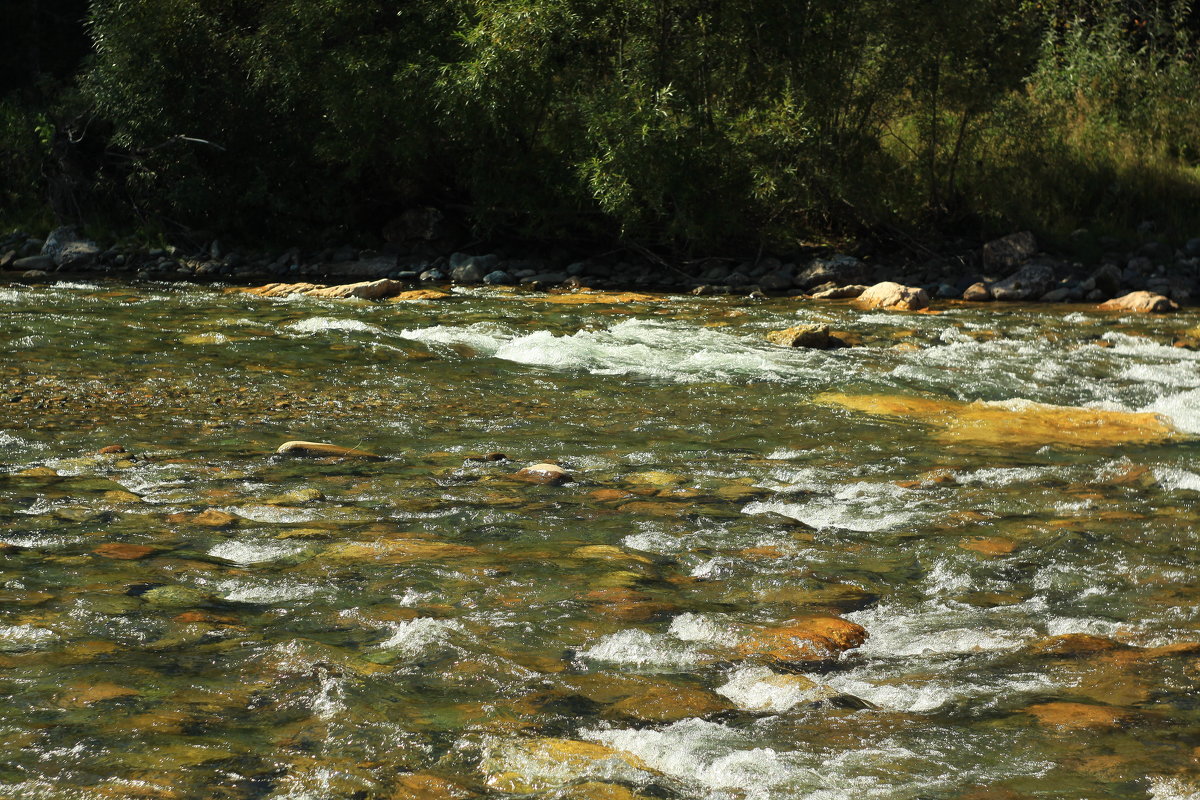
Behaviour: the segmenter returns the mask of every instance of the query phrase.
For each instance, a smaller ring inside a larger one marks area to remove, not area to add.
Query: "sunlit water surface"
[[[1200,352],[1173,344],[1197,336],[1198,314],[1131,318],[1046,307],[946,307],[937,314],[862,313],[849,305],[672,296],[653,303],[560,305],[535,297],[470,291],[440,302],[378,303],[260,298],[185,285],[64,283],[0,288],[0,798],[388,798],[495,797],[797,800],[957,798],[1200,798],[1200,660],[1196,580],[1200,479]],[[868,412],[828,401],[829,393],[948,401],[1021,401],[1161,415],[1175,435],[1073,444],[1012,430],[997,439],[951,437],[943,419]],[[815,613],[840,615],[865,627],[871,638],[830,664],[790,665],[738,649],[749,632]],[[857,346],[828,351],[787,350],[763,342],[766,330],[824,321]],[[279,459],[273,449],[290,439],[326,441],[379,453],[381,461]],[[514,481],[518,468],[548,459],[568,468],[575,480],[557,487]],[[1099,707],[1104,722],[1057,722],[1029,711],[1057,702]],[[1064,634],[1091,634],[1097,651],[1062,653],[1045,643]]]

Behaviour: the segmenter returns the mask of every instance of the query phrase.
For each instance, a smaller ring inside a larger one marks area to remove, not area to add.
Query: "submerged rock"
[[[785,347],[798,348],[827,349],[832,346],[834,341],[829,334],[829,326],[824,324],[810,324],[797,326],[783,330],[767,332],[765,338],[768,342]]]
[[[1151,413],[1112,411],[1043,404],[1026,401],[968,402],[906,396],[824,393],[814,399],[819,403],[838,406],[865,413],[913,421],[933,426],[938,429],[933,437],[942,442],[980,444],[1003,446],[1039,446],[1047,444],[1061,444],[1077,446],[1110,446],[1125,443],[1159,443],[1178,437],[1179,433],[1165,417]]]
[[[1135,291],[1103,303],[1098,306],[1098,310],[1146,313],[1170,313],[1178,310],[1180,306],[1165,296],[1147,291]]]
[[[1112,706],[1073,702],[1056,701],[1032,705],[1023,709],[1023,713],[1032,715],[1042,724],[1051,727],[1074,729],[1114,728],[1125,726],[1133,721],[1135,715],[1124,709]]]
[[[453,782],[433,775],[417,773],[395,777],[392,793],[388,795],[389,800],[464,800],[475,795],[471,791]]]
[[[157,550],[153,547],[141,545],[111,542],[97,546],[92,552],[103,557],[119,560],[139,560],[153,555]]]
[[[929,297],[924,289],[906,286],[890,281],[885,281],[871,286],[856,299],[856,303],[866,309],[908,310],[912,311],[927,308],[929,304]]]
[[[606,709],[603,716],[611,718],[628,718],[650,723],[670,723],[691,718],[702,718],[733,710],[734,706],[724,698],[709,691],[676,686],[656,686],[639,693],[623,699]]]
[[[322,457],[379,459],[382,457],[369,452],[327,443],[300,441],[285,442],[277,448],[276,454],[294,457]]]
[[[573,783],[582,778],[594,778],[644,783],[661,775],[636,755],[599,744],[567,739],[544,738],[500,743],[485,756],[480,766],[488,776],[488,785],[501,792],[522,793],[540,792]]]

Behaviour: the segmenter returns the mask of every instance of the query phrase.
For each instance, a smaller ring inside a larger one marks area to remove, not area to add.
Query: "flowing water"
[[[859,311],[846,304],[687,297],[565,305],[541,297],[471,290],[439,302],[383,303],[263,298],[175,284],[0,285],[0,798],[45,798],[704,798],[757,800],[867,798],[1200,798],[1200,593],[1195,585],[1200,494],[1200,359],[1197,314],[1127,318],[1055,307],[948,307],[933,315]],[[812,615],[841,617],[867,629],[867,642],[826,660],[798,661],[745,643]],[[766,330],[824,321],[855,346],[830,351],[786,350],[763,342]],[[290,439],[325,441],[375,452],[382,460],[283,459],[272,452]],[[574,479],[557,487],[514,480],[518,469],[543,460],[562,464]]]

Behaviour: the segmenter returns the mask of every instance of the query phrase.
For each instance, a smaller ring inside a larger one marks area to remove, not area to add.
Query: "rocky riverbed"
[[[985,305],[931,298],[931,308],[903,312],[838,300],[618,291],[528,292],[518,287],[465,284],[377,300],[164,280],[95,276],[0,282],[0,687],[0,795],[22,798],[550,798],[729,800],[1099,797],[1135,800],[1180,800],[1200,793],[1196,693],[1200,664],[1196,530],[1200,520],[1200,316],[1192,309],[1150,315],[1065,305]],[[839,348],[786,347],[766,340],[771,331],[823,327]]]

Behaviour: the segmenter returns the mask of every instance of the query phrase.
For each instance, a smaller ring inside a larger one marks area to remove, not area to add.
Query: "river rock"
[[[834,660],[844,651],[858,647],[868,639],[868,632],[862,626],[839,617],[831,616],[812,616],[792,620],[780,627],[760,629],[752,633],[737,646],[737,652],[748,657],[765,657],[783,663],[819,663]]]
[[[929,307],[929,296],[923,288],[905,286],[895,282],[886,281],[874,285],[865,290],[856,300],[857,304],[867,309],[910,310],[919,310]]]
[[[417,561],[438,561],[482,556],[481,551],[474,547],[447,542],[413,538],[401,538],[397,539],[381,539],[369,542],[340,542],[330,545],[324,552],[325,558],[365,562],[369,561],[390,564],[399,564]]]
[[[297,505],[302,505],[306,503],[323,500],[326,498],[320,490],[313,488],[300,488],[270,498],[263,501],[268,505],[284,506]]]
[[[209,509],[190,519],[191,524],[200,525],[208,527],[226,527],[236,524],[240,518],[232,514],[215,509]]]
[[[1125,443],[1163,443],[1178,437],[1179,433],[1166,418],[1154,413],[1114,411],[1044,404],[1027,401],[1011,401],[963,403],[959,401],[901,395],[850,395],[838,393],[824,393],[813,398],[819,403],[835,405],[864,413],[930,425],[935,428],[934,440],[948,443],[1009,447],[1054,444],[1109,447]]]
[[[839,254],[831,257],[814,259],[809,266],[795,277],[793,284],[802,290],[830,282],[840,285],[861,284],[867,277],[867,268],[859,259],[846,255]]]
[[[846,285],[836,286],[814,292],[811,296],[812,299],[824,300],[853,299],[862,295],[869,287],[862,284],[850,284]]]
[[[320,288],[303,292],[307,296],[331,299],[342,299],[355,298],[367,300],[376,300],[394,296],[405,290],[407,286],[402,282],[384,278],[378,280]]]
[[[591,742],[553,738],[521,739],[499,742],[489,750],[479,766],[488,776],[487,784],[498,791],[523,794],[546,791],[586,778],[643,783],[661,775],[634,754]]]
[[[1029,646],[1029,651],[1035,654],[1067,658],[1084,657],[1126,648],[1127,646],[1107,638],[1088,634],[1075,633],[1048,637],[1034,641]]]
[[[142,599],[151,606],[163,608],[187,608],[205,604],[211,601],[212,596],[198,589],[176,584],[171,584],[153,588],[141,595]]]
[[[41,255],[50,257],[58,270],[74,270],[85,269],[94,264],[101,251],[96,243],[83,237],[73,226],[65,226],[56,229],[48,236],[43,245]]]
[[[690,718],[703,718],[733,710],[734,706],[725,699],[709,691],[676,686],[656,686],[617,702],[604,711],[603,716],[607,718],[628,718],[644,722],[666,724]]]
[[[401,292],[389,298],[388,302],[394,303],[416,301],[435,301],[447,299],[453,296],[449,293],[431,289],[415,289]]]
[[[809,324],[796,326],[783,330],[769,332],[764,336],[768,342],[785,347],[796,348],[827,349],[832,345],[829,326],[825,324]]]
[[[1023,709],[1023,713],[1029,714],[1048,727],[1075,729],[1113,728],[1125,726],[1133,720],[1133,714],[1123,709],[1111,706],[1085,703],[1056,701],[1032,705]]]
[[[470,791],[456,783],[433,775],[417,773],[400,776],[394,779],[391,794],[387,795],[388,800],[464,800],[475,795]]]
[[[309,457],[320,458],[324,457],[378,459],[382,457],[369,452],[327,443],[300,441],[289,441],[279,446],[275,452],[279,455],[294,457]]]
[[[538,463],[522,469],[513,475],[515,479],[530,483],[549,485],[561,485],[572,480],[573,476],[559,465],[548,463]]]
[[[1098,290],[1104,293],[1108,297],[1116,296],[1121,287],[1122,275],[1122,270],[1113,263],[1105,263],[1096,270],[1089,278],[1091,285],[1087,287],[1087,291]]]
[[[1047,265],[1034,263],[1023,266],[1013,275],[1003,280],[991,284],[989,288],[993,299],[1000,301],[1023,301],[1034,300],[1043,296],[1055,286],[1056,278],[1054,268]]]
[[[1026,231],[1009,235],[986,243],[983,248],[983,264],[985,269],[991,271],[1001,271],[1014,268],[1033,256],[1037,251],[1037,240],[1031,232]]]
[[[1144,313],[1167,313],[1177,311],[1180,306],[1165,296],[1145,291],[1135,291],[1103,303],[1098,306],[1099,310]]]
[[[488,285],[510,285],[516,282],[512,275],[503,270],[494,270],[483,276],[483,282]]]
[[[28,272],[44,272],[54,269],[55,265],[54,259],[48,256],[36,255],[17,259],[11,264],[13,270],[20,270]],[[41,277],[40,275],[36,276],[25,275],[24,277]]]
[[[138,560],[148,557],[156,552],[155,548],[143,545],[110,542],[95,547],[92,552],[103,557],[119,560]]]

